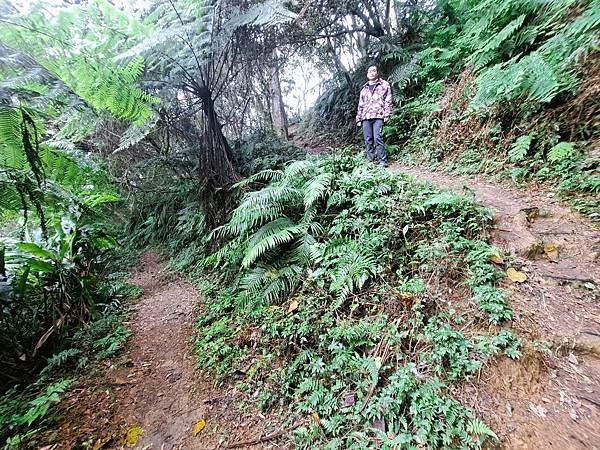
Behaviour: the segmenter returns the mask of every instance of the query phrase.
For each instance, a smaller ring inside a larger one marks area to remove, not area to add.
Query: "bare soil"
[[[130,282],[144,289],[144,294],[137,303],[131,321],[127,324],[132,332],[126,351],[120,358],[105,365],[98,376],[79,381],[61,404],[65,417],[59,429],[46,438],[54,443],[43,448],[50,449],[92,448],[96,450],[129,448],[170,450],[175,449],[207,449],[228,448],[238,443],[256,440],[278,431],[267,424],[271,422],[251,406],[241,409],[237,392],[231,384],[215,388],[213,380],[195,370],[190,338],[193,334],[193,319],[201,313],[202,299],[191,284],[165,271],[165,263],[153,252],[148,252],[143,257]],[[253,449],[284,448],[285,445],[274,439],[257,445],[243,445],[237,448]],[[126,436],[137,428],[143,432],[135,445],[127,444]],[[194,428],[204,419],[206,426],[194,436]]]
[[[461,395],[497,432],[504,448],[525,449],[600,449],[600,232],[596,225],[559,202],[547,191],[535,189],[522,190],[485,179],[453,176],[395,164],[389,168],[433,183],[444,189],[474,194],[480,205],[493,209],[495,226],[491,231],[493,243],[504,251],[507,256],[504,267],[514,267],[527,275],[527,280],[522,284],[507,282],[507,286],[513,291],[509,302],[516,314],[512,326],[525,342],[523,355],[519,360],[501,359],[483,371],[478,382],[464,386]],[[551,246],[556,247],[558,254],[545,252]],[[550,350],[550,355],[544,356],[544,346]]]

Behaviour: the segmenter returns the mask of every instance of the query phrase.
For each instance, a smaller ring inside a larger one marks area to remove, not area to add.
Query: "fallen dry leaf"
[[[529,409],[540,418],[545,418],[547,414],[548,410],[542,406],[531,403],[529,405]]]
[[[299,303],[298,301],[294,300],[289,306],[287,310],[287,314],[289,314],[297,309],[298,309]]]
[[[578,366],[579,362],[576,356],[572,353],[570,353],[568,357],[568,361],[573,364]]]
[[[547,256],[549,261],[554,262],[558,262],[559,256],[558,249],[553,245],[547,245],[549,246],[544,246],[544,252]]]
[[[317,426],[321,426],[321,421],[318,413],[317,412],[313,412],[311,415],[312,418],[317,425]]]
[[[205,427],[206,423],[204,419],[202,419],[196,423],[194,427],[193,432],[194,436],[198,435]]]
[[[371,425],[372,428],[379,430],[385,433],[386,429],[386,425],[385,418],[379,418],[375,420],[374,420]]]
[[[497,255],[494,255],[489,258],[489,260],[492,262],[498,264],[503,264],[504,262],[503,258],[501,256]]]
[[[141,427],[137,426],[129,429],[126,436],[125,441],[128,446],[136,446],[140,438],[144,433],[143,429]]]
[[[356,394],[352,393],[346,396],[342,405],[342,408],[345,408],[353,406],[355,403],[355,395]]]
[[[522,283],[526,281],[527,280],[527,276],[522,272],[518,271],[512,267],[509,267],[506,272],[509,279],[514,282]]]

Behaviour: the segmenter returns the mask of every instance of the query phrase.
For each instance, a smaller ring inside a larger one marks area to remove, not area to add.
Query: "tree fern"
[[[4,211],[20,211],[24,207],[23,202],[24,199],[17,188],[15,182],[11,180],[2,179],[0,175],[0,213]]]
[[[4,45],[30,57],[46,71],[64,83],[77,95],[99,110],[107,110],[119,118],[138,123],[143,123],[151,117],[150,105],[158,100],[134,85],[143,70],[144,62],[140,55],[121,62],[116,62],[111,59],[117,52],[118,46],[122,39],[115,39],[111,26],[105,26],[107,17],[120,20],[125,25],[132,25],[137,20],[127,16],[107,3],[93,2],[84,8],[78,5],[62,9],[59,14],[46,14],[35,8],[27,17],[16,14],[0,19],[3,24],[0,34],[0,40]],[[89,46],[80,44],[85,41]]]
[[[152,118],[142,123],[132,125],[121,135],[119,145],[112,153],[116,153],[129,148],[137,144],[149,135],[154,128],[159,118],[155,115]]]
[[[227,30],[232,31],[246,25],[259,26],[271,26],[289,22],[295,18],[297,15],[284,6],[284,3],[279,0],[266,0],[266,1],[252,5],[246,11],[234,11],[231,18],[225,23],[224,28]]]

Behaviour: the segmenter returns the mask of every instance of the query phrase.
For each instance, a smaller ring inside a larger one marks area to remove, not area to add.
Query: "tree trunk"
[[[273,127],[275,132],[281,139],[288,140],[288,121],[282,96],[277,57],[274,52],[272,60],[271,71],[269,75],[271,99],[271,114],[273,122]]]
[[[200,171],[199,178],[205,181],[205,211],[207,215],[208,225],[213,227],[223,223],[229,211],[226,201],[230,194],[226,188],[239,178],[233,166],[233,156],[229,145],[222,131],[222,127],[219,122],[211,92],[207,89],[200,94],[204,116],[203,132],[200,139],[199,146]]]
[[[341,60],[339,56],[335,50],[332,44],[330,39],[328,37],[327,42],[327,48],[334,62],[337,71],[343,75],[349,88],[353,87],[352,86],[352,81],[349,73],[346,69]]]

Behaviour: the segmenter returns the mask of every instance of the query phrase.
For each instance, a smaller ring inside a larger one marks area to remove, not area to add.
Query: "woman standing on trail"
[[[388,122],[392,109],[392,94],[390,84],[379,77],[377,66],[373,65],[368,68],[367,76],[368,80],[363,86],[360,92],[356,121],[358,128],[362,125],[366,151],[366,155],[369,162],[373,162],[374,156],[374,146],[379,164],[384,167],[388,167],[388,160],[384,145],[382,132],[383,128],[383,124]]]

